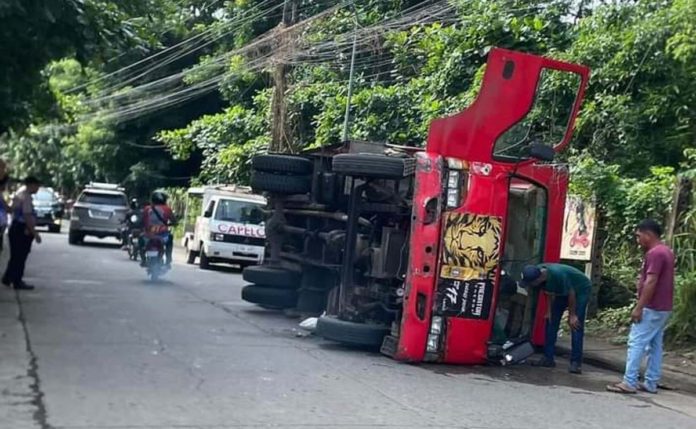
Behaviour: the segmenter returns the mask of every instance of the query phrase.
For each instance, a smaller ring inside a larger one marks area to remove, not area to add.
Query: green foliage
[[[696,330],[693,329],[696,324],[696,271],[692,271],[677,277],[675,288],[675,301],[674,310],[667,329],[668,339],[674,343],[689,343],[693,344],[696,340]]]
[[[203,183],[216,183],[243,182],[248,180],[250,158],[268,144],[268,138],[266,134],[264,118],[254,111],[238,105],[228,108],[220,114],[205,116],[191,123],[187,128],[161,132],[156,139],[169,147],[175,157],[186,160],[195,150],[200,150],[204,157],[201,174],[199,178]]]
[[[634,2],[617,2],[595,9],[590,17],[580,21],[575,40],[564,57],[589,65],[592,69],[591,83],[578,126],[576,148],[587,149],[592,156],[621,165],[621,172],[642,178],[652,165],[677,166],[682,156],[683,149],[692,145],[696,138],[696,113],[693,108],[696,101],[696,88],[692,83],[696,77],[696,62],[693,55],[695,37],[693,13],[695,4],[693,0],[653,2],[645,0]]]
[[[625,176],[621,174],[621,166],[607,164],[586,153],[571,159],[571,173],[572,181],[570,191],[586,198],[594,198],[605,219],[605,229],[610,232],[605,246],[620,246],[625,243],[632,243],[635,225],[643,219],[651,217],[663,222],[670,206],[676,177],[674,167],[652,167],[645,176],[640,179]]]
[[[618,308],[611,308],[602,310],[591,320],[587,322],[587,329],[590,331],[597,331],[612,332],[621,335],[625,334],[630,326],[631,321],[630,316],[633,309],[634,303]]]
[[[156,42],[151,21],[131,19],[144,13],[157,14],[165,0],[124,0],[120,1],[100,0],[4,0],[0,6],[0,51],[2,58],[0,65],[0,134],[4,133],[10,126],[26,124],[31,115],[42,114],[51,114],[52,101],[48,95],[42,70],[53,60],[66,56],[72,56],[85,62],[110,57],[128,49],[144,49],[149,45]]]

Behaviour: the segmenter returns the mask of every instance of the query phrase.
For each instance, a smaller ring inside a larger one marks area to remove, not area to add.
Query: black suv
[[[52,188],[46,187],[41,187],[37,193],[33,197],[33,201],[36,214],[36,220],[37,226],[44,227],[48,227],[49,232],[56,233],[60,232],[64,213],[64,204]]]

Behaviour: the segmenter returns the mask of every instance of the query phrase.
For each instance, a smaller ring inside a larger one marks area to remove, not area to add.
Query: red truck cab
[[[561,132],[538,132],[534,144],[542,144],[558,152],[568,146],[589,76],[587,67],[496,48],[490,53],[479,96],[469,108],[455,116],[436,120],[431,124],[425,152],[417,154],[416,185],[409,261],[403,312],[397,333],[386,340],[384,350],[398,360],[413,361],[431,360],[456,364],[484,363],[490,356],[489,344],[494,326],[503,270],[517,279],[523,265],[543,262],[557,262],[560,257],[563,216],[569,176],[566,166],[541,162],[514,150],[521,134],[535,126],[536,115],[548,116],[557,112],[534,111],[542,95],[542,78],[565,80],[574,91],[574,98],[562,100],[568,106],[560,121],[565,124]],[[545,302],[536,302],[529,334],[534,345],[542,345],[544,340],[543,322]],[[428,202],[443,197],[447,200],[433,216],[429,214]],[[557,120],[547,124],[547,128],[557,127]]]

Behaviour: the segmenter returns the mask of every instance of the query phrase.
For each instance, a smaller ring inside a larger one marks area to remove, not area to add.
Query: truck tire
[[[253,170],[251,178],[251,188],[257,191],[263,191],[272,193],[293,195],[294,194],[305,194],[311,191],[311,176],[307,175],[298,176],[282,175]]]
[[[53,224],[54,225],[49,225],[48,228],[49,233],[60,233],[61,231],[61,225],[57,225]]]
[[[267,155],[257,155],[252,158],[252,166],[254,170],[263,172],[296,175],[308,175],[312,173],[313,167],[312,162],[304,157],[288,155],[269,154]]]
[[[399,179],[413,175],[415,172],[415,158],[400,158],[377,154],[352,154],[340,154],[333,157],[332,164],[333,171],[340,174],[370,178],[395,179]]]
[[[78,245],[82,243],[84,239],[84,236],[78,232],[70,231],[68,236],[68,240],[70,245]]]
[[[205,252],[203,247],[201,245],[201,248],[199,256],[199,268],[203,270],[207,270],[210,269],[210,263],[207,255]]]
[[[335,317],[323,316],[318,319],[315,333],[323,338],[348,345],[373,348],[377,348],[381,347],[384,337],[390,333],[390,329],[385,326],[345,321]]]
[[[187,261],[186,259],[187,264],[191,264],[191,265],[195,263],[195,260],[197,256],[197,252],[196,252],[192,250],[188,250],[188,247],[187,249]]]
[[[285,289],[296,289],[299,287],[301,279],[300,273],[276,267],[260,265],[261,266],[251,266],[244,269],[242,275],[245,281],[259,285],[267,285],[271,287]]]
[[[265,287],[258,285],[249,285],[242,288],[242,300],[270,309],[280,309],[295,308],[297,301],[297,295],[296,291],[289,289],[282,289],[270,287]]]

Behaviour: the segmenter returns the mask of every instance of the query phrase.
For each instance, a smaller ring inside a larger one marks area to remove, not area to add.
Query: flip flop
[[[632,389],[624,384],[625,383],[619,382],[621,383],[611,384],[606,386],[606,390],[610,392],[622,394],[636,394],[638,390]]]

